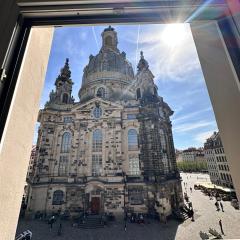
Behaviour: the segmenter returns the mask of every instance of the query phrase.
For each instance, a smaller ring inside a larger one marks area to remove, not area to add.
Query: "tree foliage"
[[[180,171],[187,172],[198,172],[207,171],[207,164],[206,162],[186,161],[180,161],[182,162],[177,162],[177,166]]]

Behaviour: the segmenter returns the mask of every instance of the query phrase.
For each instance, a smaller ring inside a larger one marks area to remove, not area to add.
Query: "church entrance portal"
[[[99,214],[100,210],[100,197],[92,197],[91,202],[91,212],[94,214]]]

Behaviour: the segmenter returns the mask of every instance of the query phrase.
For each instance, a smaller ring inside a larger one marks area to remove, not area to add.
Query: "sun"
[[[170,47],[174,47],[181,44],[186,37],[187,35],[187,28],[185,24],[168,24],[164,29],[161,35],[161,38],[162,42]]]

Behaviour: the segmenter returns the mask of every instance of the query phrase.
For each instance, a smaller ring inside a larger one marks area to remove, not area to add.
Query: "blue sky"
[[[192,35],[188,24],[173,24],[171,25],[148,24],[144,25],[113,25],[118,34],[118,47],[120,51],[126,51],[127,59],[132,63],[134,71],[142,50],[146,59],[149,63],[150,69],[155,77],[155,82],[158,87],[158,92],[170,106],[175,113],[172,117],[174,144],[176,149],[184,149],[192,146],[201,147],[206,138],[210,136],[213,131],[217,130],[217,126],[203,75],[201,69]],[[78,92],[81,85],[83,69],[88,62],[90,54],[96,55],[101,47],[101,33],[106,26],[85,26],[81,27],[66,27],[56,28],[54,35],[43,92],[40,105],[42,109],[45,103],[48,99],[49,93],[54,87],[54,83],[57,76],[67,57],[69,58],[70,66],[72,72],[73,88],[73,95],[76,101],[79,101]],[[35,132],[34,142],[36,142],[36,130]]]

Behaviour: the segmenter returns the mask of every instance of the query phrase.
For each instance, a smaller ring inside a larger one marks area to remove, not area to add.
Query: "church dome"
[[[125,75],[123,80],[131,80],[134,78],[134,74],[132,66],[126,59],[126,55],[125,52],[120,53],[119,51],[115,51],[111,49],[101,49],[99,53],[95,56],[90,55],[88,64],[85,68],[84,71],[83,80],[83,84],[86,84],[94,80],[98,80],[99,76],[94,76],[96,77],[92,76],[97,74],[95,73],[99,73],[104,72],[103,77],[106,76],[111,76],[106,72],[113,72],[118,73],[122,75]]]
[[[93,91],[97,91],[98,86],[103,85],[108,86],[108,84],[111,84],[112,88],[108,90],[112,92],[112,94],[118,90],[116,89],[124,88],[132,83],[134,78],[134,72],[131,64],[126,58],[126,52],[120,52],[117,46],[118,42],[117,35],[116,31],[110,26],[102,32],[102,46],[99,52],[96,56],[90,55],[89,58],[89,62],[85,68],[83,73],[82,84],[79,94],[80,99],[86,99],[97,94]]]

